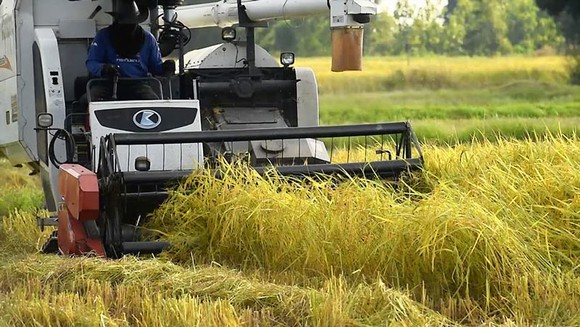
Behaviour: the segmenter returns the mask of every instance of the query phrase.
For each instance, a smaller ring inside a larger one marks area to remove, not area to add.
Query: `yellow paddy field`
[[[263,178],[243,169],[226,170],[225,178],[217,180],[207,173],[196,173],[175,190],[168,202],[152,215],[147,227],[174,245],[159,258],[125,258],[117,261],[94,258],[67,258],[36,253],[43,236],[36,228],[32,214],[18,210],[2,218],[0,229],[0,325],[13,326],[359,326],[546,325],[580,325],[580,280],[579,275],[580,241],[580,139],[556,135],[539,140],[494,140],[454,146],[425,146],[426,170],[406,178],[396,186],[379,181],[314,179],[306,181],[281,180],[274,176]],[[3,173],[16,174],[3,163]]]

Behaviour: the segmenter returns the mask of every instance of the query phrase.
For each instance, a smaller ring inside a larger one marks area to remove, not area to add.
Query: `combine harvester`
[[[85,64],[87,50],[98,30],[112,23],[108,12],[115,8],[114,0],[1,0],[0,5],[0,150],[14,165],[27,164],[41,176],[47,207],[55,216],[39,220],[41,225],[58,225],[57,230],[45,246],[45,252],[59,252],[66,255],[80,255],[92,252],[100,256],[117,257],[127,254],[159,253],[169,244],[140,239],[138,225],[168,197],[167,189],[197,169],[213,169],[223,160],[245,160],[260,173],[275,169],[279,175],[304,176],[319,174],[335,174],[395,178],[404,172],[417,169],[423,164],[419,145],[408,122],[344,126],[320,126],[317,81],[310,68],[293,68],[294,53],[282,53],[280,63],[255,43],[254,31],[272,20],[322,14],[330,16],[333,46],[333,71],[361,70],[363,25],[378,11],[375,3],[368,0],[223,0],[209,4],[182,6],[182,0],[136,0],[141,12],[150,16],[142,26],[156,35],[164,57],[176,52],[180,59],[178,74],[170,78],[149,77],[144,81],[156,87],[160,100],[119,101],[89,101],[88,111],[79,104],[79,99],[96,83],[118,83],[114,80],[88,80]],[[183,49],[194,28],[221,26],[223,43],[184,55]],[[335,144],[351,145],[351,138],[372,150],[380,160],[333,163],[332,152]],[[90,123],[90,132],[85,129],[87,119]],[[237,32],[246,36],[240,41]]]

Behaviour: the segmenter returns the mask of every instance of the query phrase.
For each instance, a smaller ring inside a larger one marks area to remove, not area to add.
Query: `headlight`
[[[293,65],[295,62],[295,54],[291,52],[282,52],[280,56],[280,61],[283,66],[286,67]]]
[[[230,42],[236,39],[237,33],[236,34],[236,29],[231,27],[227,27],[222,29],[222,40],[227,41],[225,42]]]
[[[135,159],[135,169],[142,172],[145,171],[149,171],[151,167],[151,163],[149,159],[145,156],[140,156]]]

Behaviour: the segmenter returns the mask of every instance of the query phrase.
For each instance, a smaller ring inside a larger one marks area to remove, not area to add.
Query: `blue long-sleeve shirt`
[[[162,59],[157,42],[153,35],[149,32],[145,30],[145,41],[143,46],[135,58],[120,58],[117,54],[112,44],[110,37],[110,29],[108,27],[99,31],[90,47],[86,65],[91,77],[101,77],[101,72],[103,64],[115,64],[119,66],[120,74],[121,77],[128,77],[139,78],[148,76],[148,73],[159,75],[163,73],[162,64]]]

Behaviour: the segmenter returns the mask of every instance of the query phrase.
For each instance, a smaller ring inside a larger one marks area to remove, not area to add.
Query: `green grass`
[[[0,158],[0,216],[8,215],[8,213],[18,209],[30,210],[39,207],[42,203],[43,199],[43,195],[38,178],[28,176],[30,169],[24,168],[13,168],[7,160]]]
[[[416,133],[421,141],[440,144],[445,143],[470,142],[475,139],[494,139],[499,136],[522,139],[549,132],[570,135],[579,130],[580,122],[580,87],[552,86],[552,96],[541,97],[537,100],[527,99],[527,95],[519,96],[522,92],[520,86],[515,93],[512,88],[496,90],[487,89],[462,91],[454,90],[424,91],[402,91],[353,95],[326,95],[321,97],[321,124],[331,125],[367,123],[398,121],[410,121]],[[531,83],[525,83],[534,89],[538,85]]]
[[[501,87],[476,90],[400,91],[376,93],[329,95],[322,95],[320,99],[321,123],[329,124],[375,122],[389,120],[454,119],[483,119],[503,117],[541,118],[552,117],[571,117],[580,116],[580,87],[528,82],[518,82]]]
[[[569,135],[577,131],[580,124],[580,87],[527,81],[519,81],[492,88],[461,90],[402,90],[390,92],[355,94],[323,94],[320,99],[320,116],[321,124],[332,125],[400,121],[410,121],[420,139],[427,142],[444,143],[469,142],[473,139],[492,138],[498,136],[513,137],[521,139],[538,134],[543,134],[547,131]]]

